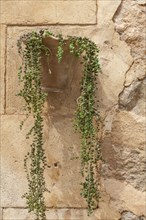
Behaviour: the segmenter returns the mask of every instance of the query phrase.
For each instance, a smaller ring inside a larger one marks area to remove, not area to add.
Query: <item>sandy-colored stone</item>
[[[1,162],[1,206],[4,207],[13,207],[17,204],[18,207],[22,205],[25,205],[24,200],[22,200],[22,196],[26,190],[27,186],[27,182],[25,176],[23,164],[23,158],[28,148],[27,146],[27,142],[25,140],[25,135],[26,127],[23,132],[24,133],[20,132],[19,126],[21,121],[24,117],[14,116],[16,117],[10,116],[2,116],[1,119],[1,153],[2,157]],[[27,123],[26,126],[27,127],[31,126]]]
[[[3,220],[3,211],[0,205],[0,220]]]
[[[0,39],[1,37],[0,43],[0,47],[1,51],[0,56],[0,114],[3,114],[4,112],[4,107],[5,103],[4,105],[5,93],[4,95],[5,91],[5,48],[6,44],[5,46],[6,34],[6,27],[5,25],[1,25],[0,28]]]
[[[104,179],[101,183],[103,192],[107,195],[102,196],[99,207],[89,219],[96,220],[119,220],[123,216],[119,214],[126,210],[136,216],[146,215],[145,210],[145,181],[146,177],[145,154],[145,112],[144,107],[146,103],[145,96],[145,49],[145,35],[144,31],[145,17],[144,10],[145,0],[90,0],[86,1],[82,0],[42,1],[14,1],[6,0],[2,1],[2,23],[10,24],[13,26],[8,26],[7,41],[6,92],[6,114],[12,114],[8,116],[2,116],[2,127],[1,131],[2,139],[2,148],[1,152],[2,158],[1,171],[2,179],[1,202],[2,207],[5,207],[3,211],[4,216],[4,220],[32,220],[34,216],[30,216],[27,212],[25,201],[21,197],[27,190],[27,182],[23,166],[23,160],[29,146],[29,141],[25,139],[25,134],[32,124],[32,117],[29,118],[24,127],[23,131],[19,131],[19,125],[24,116],[19,114],[23,114],[23,100],[15,95],[20,89],[17,78],[17,71],[21,61],[20,57],[18,56],[16,44],[20,36],[33,30],[37,30],[41,28],[47,28],[53,32],[71,35],[84,36],[88,37],[95,42],[100,49],[100,62],[103,73],[99,75],[98,82],[98,89],[97,96],[99,100],[101,115],[105,118],[104,122],[102,150],[105,163],[102,168],[102,172]],[[46,201],[46,205],[51,208],[47,213],[47,220],[88,220],[87,214],[86,205],[80,195],[80,176],[79,172],[80,164],[78,160],[71,160],[72,156],[78,156],[79,152],[79,137],[74,132],[72,125],[73,113],[75,108],[76,100],[79,94],[80,68],[77,63],[72,63],[75,69],[76,77],[68,90],[64,90],[64,93],[49,92],[44,111],[45,118],[44,135],[44,145],[48,162],[48,166],[45,173],[46,185],[50,193],[45,193]],[[60,69],[59,81],[61,88],[65,86],[68,79],[68,75],[61,76],[63,71]],[[56,78],[52,76],[49,82],[46,82],[47,87],[56,88],[57,82]],[[44,26],[51,24],[82,24],[87,26],[73,26],[67,25],[59,26]],[[96,27],[96,1],[98,6],[97,18],[98,24]],[[48,69],[45,63],[43,67],[47,77]],[[54,65],[53,73],[57,73],[55,60],[52,65]],[[5,51],[6,45],[2,42],[2,51]],[[5,33],[5,27],[3,24],[1,32]],[[5,69],[4,62],[0,69]],[[5,55],[3,52],[2,59],[4,61]],[[35,25],[35,27],[29,27],[26,25]],[[2,97],[4,97],[4,91],[2,88]],[[68,72],[73,76],[73,71]],[[39,24],[44,25],[39,28]],[[90,26],[85,24],[95,24]],[[23,27],[14,26],[19,25]]]
[[[107,179],[106,181],[105,179],[105,184],[106,192],[110,195],[111,199],[110,204],[112,205],[110,206],[120,211],[125,210],[129,210],[139,216],[142,215],[146,215],[145,205],[145,198],[146,194],[141,192],[137,190],[129,184],[127,184],[124,182],[119,181],[114,179]]]
[[[146,5],[146,0],[137,0],[137,3],[140,5]]]
[[[34,220],[35,218],[33,215],[29,214],[27,209],[22,209],[18,208],[20,209],[14,208],[5,208],[3,211],[3,220],[15,220],[13,219],[18,220],[16,219],[21,220]]]
[[[146,219],[143,215],[139,216],[135,215],[133,212],[129,211],[125,211],[123,212],[122,213],[121,220],[132,220],[130,219],[135,220],[146,220]]]
[[[99,204],[99,208],[95,211],[96,220],[119,220],[120,218],[120,213],[114,208],[116,207],[111,207],[110,204],[110,197],[106,195],[104,198],[103,194],[101,200]]]
[[[46,216],[47,220],[99,220],[94,216],[93,215],[89,217],[87,215],[87,210],[83,209],[51,209],[46,212]],[[8,208],[4,210],[4,216],[3,220],[18,220],[33,220],[35,219],[33,215],[27,213],[29,212],[25,209],[20,209]]]
[[[7,65],[6,82],[7,80],[6,89],[6,113],[9,114],[14,114],[23,113],[23,105],[24,107],[23,99],[15,95],[19,92],[20,86],[18,82],[18,78],[17,74],[20,63],[21,65],[21,60],[18,54],[17,49],[17,40],[18,40],[20,36],[33,30],[37,30],[41,28],[41,27],[34,28],[34,27],[28,28],[30,27],[9,27],[8,29],[7,42],[8,46],[7,47]],[[60,114],[61,111],[66,112],[68,114],[72,113],[70,112],[71,110],[73,114],[73,109],[72,104],[73,106],[77,97],[78,99],[79,93],[79,89],[80,75],[80,68],[78,68],[78,64],[79,60],[76,59],[76,63],[72,63],[72,61],[69,62],[67,59],[65,62],[68,67],[67,66],[67,70],[65,69],[63,70],[66,72],[73,72],[74,76],[73,80],[71,79],[73,82],[70,88],[72,90],[65,93],[51,93],[50,98],[54,100],[48,102],[52,102],[56,100],[58,101],[57,105],[59,106],[58,113]],[[56,34],[61,33],[66,36],[67,35],[72,35],[92,37],[95,31],[95,27],[68,27],[70,26],[64,27],[61,26],[55,27],[52,26],[47,28]],[[60,68],[59,64],[56,72],[59,72]],[[47,67],[47,71],[43,70],[47,73],[48,69]],[[73,67],[74,71],[71,71]],[[49,110],[45,110],[46,113]],[[55,69],[56,67],[56,62],[55,64]],[[54,74],[54,69],[52,71]],[[74,79],[76,81],[74,84]],[[72,88],[74,87],[79,87],[77,88]],[[70,98],[69,96],[68,94],[70,94]],[[60,108],[64,109],[60,110]],[[53,79],[50,80],[54,80],[54,77]],[[44,106],[47,106],[47,102],[46,105]],[[43,27],[46,28],[48,27]],[[61,100],[63,99],[64,101]]]
[[[96,2],[94,1],[84,1],[84,2],[79,0],[73,1],[53,1],[49,0],[51,1],[15,1],[15,3],[12,3],[12,1],[2,1],[1,4],[1,23],[8,24],[48,24],[95,24],[96,22]]]
[[[122,91],[125,78],[125,74],[131,64],[133,60],[130,54],[130,48],[126,44],[126,43],[121,41],[119,35],[115,31],[114,24],[112,20],[113,16],[121,2],[120,0],[117,1],[111,0],[106,1],[100,0],[98,2],[98,18],[97,16],[98,24],[98,30],[97,34],[94,34],[93,39],[96,42],[100,49],[100,61],[102,72],[99,76],[98,88],[98,92],[97,96],[100,101],[101,114],[105,113],[105,112],[118,103],[118,94]]]
[[[116,30],[120,35],[121,40],[125,41],[131,48],[131,54],[134,60],[133,64],[127,73],[125,83],[126,86],[128,86],[134,81],[145,76],[146,76],[145,69],[146,69],[145,52],[145,25],[146,21],[145,10],[145,6],[146,2],[142,0],[126,0],[122,1],[121,6],[117,12],[114,17],[115,26]],[[131,11],[131,13],[128,12]]]
[[[130,184],[138,190],[145,191],[145,181],[146,177],[145,173],[146,169],[145,160],[145,147],[146,143],[145,134],[145,124],[144,117],[138,115],[132,112],[122,111],[117,110],[113,112],[112,121],[112,126],[110,129],[107,125],[107,133],[105,130],[105,136],[102,145],[103,158],[105,159],[105,163],[103,166],[103,173],[106,178],[111,176],[117,179],[125,181]],[[106,122],[109,123],[109,121]]]
[[[100,60],[102,71],[103,73],[99,75],[98,82],[98,88],[97,95],[100,101],[100,108],[102,113],[109,109],[118,102],[118,94],[122,91],[125,78],[125,73],[129,67],[132,62],[129,49],[124,42],[119,40],[119,35],[114,32],[114,25],[111,19],[115,10],[119,3],[111,2],[114,6],[114,10],[110,11],[106,19],[104,17],[104,21],[103,25],[101,17],[106,7],[109,7],[110,2],[104,1],[105,3],[99,1],[99,30],[95,27],[60,27],[48,27],[52,31],[58,33],[60,32],[65,35],[71,35],[84,36],[88,37],[96,43],[100,48]],[[16,42],[19,36],[30,31],[35,28],[11,27],[8,30],[8,45],[7,84],[7,96],[6,111],[8,114],[17,113],[21,113],[23,104],[22,99],[15,96],[15,94],[19,91],[19,87],[17,83],[17,71],[20,61],[17,53]],[[17,59],[11,59],[11,57],[17,57]],[[110,21],[110,24],[106,23]],[[15,87],[12,85],[15,83]],[[121,66],[121,68],[118,67]]]
[[[135,114],[131,112],[123,111],[119,111],[115,116],[113,121],[112,128],[112,142],[115,144],[120,144],[124,146],[127,146],[132,149],[143,149],[144,151],[145,141],[145,124],[144,117],[139,117]]]
[[[46,181],[46,185],[50,193],[46,193],[46,203],[48,207],[81,207],[86,205],[80,195],[80,182],[81,180],[79,172],[80,170],[80,164],[78,160],[70,160],[74,156],[78,156],[79,150],[79,141],[77,136],[74,132],[72,124],[72,118],[62,117],[56,117],[58,116],[50,118],[52,119],[47,118],[45,119],[44,136],[44,147],[46,150],[46,154],[48,163],[48,167],[45,174]],[[1,153],[2,157],[2,168],[1,172],[2,176],[1,203],[2,207],[21,207],[25,206],[25,200],[20,197],[27,191],[27,185],[26,176],[24,172],[23,162],[26,152],[29,148],[29,142],[25,140],[25,134],[28,130],[32,124],[32,118],[28,119],[28,120],[24,126],[23,132],[19,130],[19,125],[24,116],[2,116],[2,141],[1,139],[2,145]]]

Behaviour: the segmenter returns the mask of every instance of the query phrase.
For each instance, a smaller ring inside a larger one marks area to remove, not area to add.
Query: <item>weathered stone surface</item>
[[[119,100],[119,107],[122,109],[128,110],[129,111],[133,109],[137,104],[138,106],[138,102],[141,98],[143,103],[143,107],[141,104],[141,108],[139,105],[139,109],[141,110],[144,110],[144,105],[145,99],[144,101],[145,97],[144,98],[145,94],[145,84],[146,80],[144,81],[140,80],[142,81],[134,81],[130,86],[126,87],[125,88],[121,94],[120,93]],[[144,115],[144,111],[143,114],[141,115]]]
[[[20,133],[19,125],[21,121],[24,117],[14,116],[16,117],[10,116],[2,116],[1,119],[1,153],[2,157],[1,162],[1,205],[2,207],[6,207],[13,206],[11,207],[24,205],[24,201],[21,198],[25,191],[27,187],[27,184],[24,172],[23,163],[23,158],[28,148],[27,146],[27,142],[25,140],[25,133],[26,129],[29,124],[27,123],[23,133],[21,131]]]
[[[46,193],[46,203],[48,207],[81,207],[86,205],[80,195],[80,184],[81,180],[79,172],[80,170],[80,164],[78,160],[70,160],[74,156],[78,156],[79,150],[79,141],[77,136],[74,132],[72,124],[72,118],[62,117],[49,117],[45,119],[44,136],[44,147],[46,150],[46,154],[48,163],[48,167],[45,174],[46,181],[46,185],[50,193]],[[32,125],[32,118],[28,119],[24,127],[23,131],[19,131],[19,125],[24,116],[2,116],[2,141],[2,147],[1,151],[2,157],[2,171],[1,169],[2,177],[1,202],[2,207],[21,207],[25,206],[25,200],[20,197],[26,192],[27,188],[26,174],[24,173],[24,169],[23,164],[24,156],[29,148],[29,141],[25,141],[25,134]]]
[[[46,214],[47,220],[96,220],[98,219],[94,216],[88,217],[87,214],[87,210],[81,209],[51,209],[46,212]],[[16,219],[21,220],[33,220],[35,219],[33,215],[28,214],[28,211],[25,209],[17,209],[9,208],[4,210],[4,216],[3,220],[12,220]]]
[[[33,215],[29,214],[27,209],[9,208],[5,208],[3,211],[3,220],[15,220],[13,219],[18,220],[16,219],[21,220],[34,220],[35,218]]]
[[[143,193],[137,190],[129,184],[124,183],[126,182],[116,180],[114,179],[106,179],[104,181],[106,192],[110,195],[111,199],[110,202],[110,206],[117,210],[121,211],[122,212],[124,210],[129,210],[139,216],[144,215],[146,214],[145,211],[145,193]]]
[[[146,100],[146,89],[145,91],[146,85],[146,79],[145,77],[142,81],[140,88],[138,91],[137,96],[140,97],[135,99],[137,100],[136,104],[132,110],[132,112],[136,114],[138,118],[138,115],[140,119],[142,115],[144,121],[145,116],[145,112]]]
[[[145,56],[144,26],[145,22],[144,7],[145,1],[141,0],[98,0],[98,26],[95,25],[82,27],[65,25],[66,26],[51,26],[47,27],[53,32],[71,35],[85,36],[96,42],[100,49],[100,60],[102,72],[98,79],[98,98],[100,102],[101,115],[105,117],[103,133],[103,156],[105,163],[102,170],[104,179],[102,185],[104,192],[104,187],[109,196],[102,197],[99,208],[90,219],[97,220],[118,220],[134,212],[130,218],[145,216],[145,184],[146,174],[145,147],[145,108],[145,65],[144,54]],[[73,83],[69,91],[62,94],[54,93],[49,93],[44,112],[45,116],[44,141],[44,145],[47,153],[48,167],[45,173],[47,187],[50,192],[46,194],[46,203],[48,207],[76,207],[78,208],[87,206],[80,196],[80,186],[79,161],[73,161],[69,159],[73,156],[78,156],[79,150],[79,139],[74,133],[72,126],[72,117],[75,106],[75,101],[79,93],[79,84]],[[96,24],[96,13],[95,1],[83,1],[79,0],[67,1],[29,1],[15,1],[15,5],[10,1],[2,1],[2,22],[19,25],[58,24]],[[32,118],[28,120],[22,132],[19,129],[19,124],[24,116],[12,115],[10,116],[2,116],[2,194],[1,202],[3,207],[25,207],[25,202],[21,197],[27,190],[27,185],[26,176],[24,172],[23,163],[24,156],[29,146],[29,142],[25,140],[25,134],[32,123]],[[6,105],[6,114],[23,114],[23,101],[14,95],[19,91],[19,87],[17,79],[17,72],[20,61],[16,46],[19,36],[32,30],[37,30],[44,27],[18,27],[12,26],[8,28],[7,40]],[[88,220],[86,210],[66,209],[50,209],[47,213],[48,220]],[[31,218],[26,209],[20,209],[4,208],[4,220],[20,219],[27,220]],[[79,76],[75,82],[79,82],[80,77],[79,72],[80,68],[76,67],[75,73]],[[124,215],[124,209],[129,213]],[[121,212],[123,216],[119,215]]]
[[[119,214],[115,214],[115,212],[112,212],[110,208],[105,205],[107,203],[104,203],[102,207],[102,209],[97,210],[95,213],[90,216],[87,215],[87,210],[85,209],[66,209],[68,208],[60,209],[48,209],[48,211],[46,213],[47,220],[104,220],[118,220],[120,216]],[[19,208],[5,208],[3,214],[3,220],[18,220],[34,220],[35,218],[33,214],[29,214],[27,209]]]
[[[100,101],[100,106],[102,114],[108,109],[109,109],[118,102],[118,94],[122,91],[123,85],[125,78],[125,73],[129,67],[132,61],[130,54],[129,49],[124,42],[120,41],[118,34],[114,30],[114,25],[112,21],[111,21],[113,14],[121,1],[99,1],[99,11],[98,15],[99,25],[98,36],[97,33],[97,28],[93,26],[93,27],[65,27],[49,27],[51,31],[59,33],[60,32],[66,35],[73,35],[84,36],[88,37],[97,43],[100,48],[100,61],[103,74],[99,75],[98,86],[98,97]],[[16,46],[16,41],[22,33],[26,33],[35,28],[13,28],[8,28],[8,56],[7,79],[7,113],[18,113],[22,112],[21,106],[23,106],[21,99],[15,96],[15,95],[19,89],[18,85],[14,87],[12,85],[17,83],[17,77],[16,73],[20,62],[19,60],[12,60],[11,57],[18,57]],[[113,8],[108,12],[107,17],[102,18],[105,8],[110,8],[109,5],[112,4]],[[123,68],[119,68],[120,65]],[[13,73],[10,72],[13,71]]]
[[[137,115],[131,112],[123,111],[117,111],[117,113],[113,121],[112,128],[112,135],[111,133],[112,138],[113,139],[111,139],[114,144],[121,144],[121,145],[129,147],[131,149],[143,149],[144,151],[145,139],[145,122],[143,119],[143,117],[137,117]],[[130,128],[132,127],[133,129],[131,130]],[[136,134],[138,133],[139,135],[137,136]],[[130,139],[128,138],[131,137]]]
[[[79,0],[73,1],[53,1],[49,0],[51,1],[15,1],[15,4],[12,3],[12,1],[2,1],[1,4],[1,23],[8,24],[48,24],[95,24],[96,22],[96,1],[84,1],[84,2]]]
[[[7,62],[6,83],[7,81],[6,90],[6,113],[9,114],[14,114],[23,113],[23,108],[24,104],[22,98],[21,98],[15,95],[19,92],[20,86],[18,83],[18,78],[17,74],[19,66],[21,62],[21,60],[18,54],[17,49],[17,40],[18,40],[20,36],[33,30],[38,30],[42,27],[33,28],[33,27],[29,28],[25,27],[9,27],[8,29],[7,42],[8,46],[7,51]],[[80,72],[81,72],[79,64],[79,60],[76,59],[76,62],[74,63],[67,60],[65,62],[67,69],[68,70],[64,69],[64,71],[68,71],[68,75],[72,72],[74,76],[70,76],[71,85],[69,86],[68,91],[61,93],[48,93],[50,94],[48,102],[45,104],[46,108],[45,112],[49,112],[48,111],[47,103],[52,103],[52,105],[58,105],[58,112],[60,115],[60,112],[65,112],[62,114],[69,114],[73,113],[76,100],[76,99],[79,95],[79,89],[80,76],[81,76]],[[69,35],[86,36],[88,37],[93,36],[94,30],[95,32],[95,27],[68,27],[70,26],[64,27],[52,27],[54,26],[47,28],[51,31],[55,33],[61,33],[65,35]],[[59,72],[60,68],[59,64],[57,68],[57,69],[53,69],[57,67],[55,62],[55,67],[51,69],[53,70],[51,71],[57,75],[56,70]],[[53,67],[54,63],[54,60],[52,64],[52,68]],[[47,71],[46,72],[44,68],[44,72],[49,73]],[[75,71],[72,71],[72,67],[73,69]],[[55,58],[52,58],[53,61]],[[53,103],[56,102],[57,104]],[[43,27],[46,28],[48,27]]]
[[[125,78],[125,74],[131,64],[133,60],[130,54],[130,48],[126,44],[126,43],[121,41],[119,35],[115,31],[114,24],[112,20],[113,16],[121,2],[120,0],[117,1],[111,0],[106,1],[100,0],[98,2],[98,18],[97,16],[98,24],[98,31],[94,35],[92,39],[96,42],[100,49],[100,60],[102,72],[99,76],[98,89],[97,95],[100,102],[101,114],[105,113],[105,112],[118,103],[118,94],[122,91]]]
[[[111,207],[110,204],[110,197],[106,194],[105,198],[102,194],[102,198],[99,204],[99,208],[95,211],[95,218],[96,216],[95,220],[119,220],[120,216],[120,213],[114,208],[116,207]]]
[[[146,5],[146,0],[137,0],[137,3],[140,5]]]
[[[133,213],[132,212],[124,211],[122,214],[122,216],[120,220],[145,220],[146,218],[143,216],[137,216]]]
[[[3,114],[4,112],[4,105],[5,93],[4,95],[5,91],[5,48],[6,44],[5,46],[6,34],[6,27],[5,25],[1,25],[0,28],[1,37],[0,44],[1,51],[0,56],[0,114]]]
[[[146,19],[145,12],[145,8],[146,7],[142,6],[145,2],[141,0],[136,1],[134,0],[123,0],[121,4],[114,17],[115,27],[116,27],[116,31],[120,34],[121,40],[125,41],[131,48],[131,53],[135,62],[133,64],[127,73],[125,84],[127,86],[131,84],[132,82],[138,78],[142,78],[142,77],[146,76],[145,69],[146,69],[145,54],[145,25]],[[129,13],[129,9],[130,11],[132,13]]]
[[[3,211],[0,205],[0,219],[3,220],[2,215],[4,214],[2,213]]]
[[[115,179],[124,180],[139,190],[144,191],[145,189],[146,170],[145,149],[146,140],[145,137],[145,122],[143,117],[138,117],[135,113],[124,111],[118,111],[114,114],[112,124],[111,133],[106,134],[102,145],[103,155],[106,162],[103,169],[104,175],[106,177],[111,176],[117,178]],[[109,132],[109,127],[108,130]]]

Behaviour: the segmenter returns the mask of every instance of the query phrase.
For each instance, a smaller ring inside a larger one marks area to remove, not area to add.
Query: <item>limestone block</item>
[[[6,27],[5,25],[1,25],[0,28],[0,37],[1,35],[0,46],[1,50],[0,57],[0,67],[1,65],[0,70],[0,114],[3,114],[4,112],[4,102],[5,96],[4,98],[5,94],[4,96],[5,90],[5,47],[6,31]]]
[[[73,1],[53,1],[49,0],[51,1],[15,1],[15,4],[10,1],[2,1],[1,4],[1,23],[8,24],[62,24],[95,24],[96,22],[96,1],[84,1],[84,2],[79,0]]]
[[[81,178],[79,173],[80,169],[80,162],[77,160],[72,160],[72,157],[79,156],[79,140],[78,136],[74,132],[72,118],[62,117],[56,116],[55,118],[47,116],[44,120],[44,146],[46,153],[48,164],[45,174],[46,182],[46,186],[50,192],[45,195],[46,199],[46,203],[48,207],[85,207],[85,203],[80,194],[80,186]],[[2,157],[1,166],[2,183],[1,196],[1,203],[2,207],[25,207],[25,199],[22,199],[22,195],[27,191],[27,184],[26,175],[24,172],[23,161],[27,151],[29,147],[30,140],[25,141],[25,135],[27,131],[31,128],[33,121],[31,117],[27,120],[22,131],[19,130],[19,126],[22,119],[25,117],[16,115],[15,116],[9,115],[11,116],[3,116],[1,121],[2,125],[1,131],[2,139],[1,138],[2,146],[1,153]]]
[[[143,192],[141,192],[132,187],[130,184],[126,184],[125,182],[116,180],[114,179],[106,179],[105,181],[105,185],[106,191],[110,196],[111,198],[110,205],[116,209],[121,211],[121,212],[125,210],[129,210],[139,216],[144,215],[146,214],[145,211],[145,193]]]
[[[99,206],[97,210],[95,210],[95,212],[96,220],[119,220],[120,218],[120,214],[116,209],[115,207],[111,207],[110,204],[110,196],[104,191],[103,190],[102,194],[99,204]],[[101,177],[101,188],[104,187],[104,183]],[[105,191],[105,188],[104,189]]]
[[[114,114],[112,121],[111,133],[106,134],[103,141],[102,146],[103,157],[106,162],[103,167],[103,171],[105,178],[110,177],[115,178],[119,180],[122,180],[130,184],[138,190],[145,191],[145,180],[146,176],[145,171],[146,171],[145,162],[145,146],[146,142],[145,135],[145,121],[144,117],[138,115],[132,112],[122,111],[117,110]]]
[[[98,23],[100,27],[107,23],[108,23],[108,25],[112,23],[112,18],[115,13],[121,2],[121,0],[116,0],[118,1],[112,0],[108,0],[102,1],[104,0],[98,0]],[[112,8],[111,6],[112,4]],[[104,15],[106,16],[103,16]]]
[[[4,114],[1,118],[1,157],[2,155],[1,162],[1,206],[4,207],[15,206],[16,203],[18,206],[25,205],[24,201],[22,200],[22,196],[26,190],[27,186],[23,165],[23,158],[26,153],[27,149],[27,144],[28,144],[25,140],[25,128],[23,133],[21,132],[20,131],[19,127],[21,120],[25,118],[22,116],[14,116],[16,117],[10,116],[4,116]],[[26,127],[30,126],[27,122]]]
[[[124,41],[130,46],[131,50],[131,54],[133,58],[133,64],[129,69],[126,76],[125,85],[128,86],[135,80],[144,78],[146,75],[145,71],[146,67],[145,56],[145,25],[146,21],[145,10],[144,6],[146,3],[146,1],[142,0],[132,0],[130,1],[123,1],[123,2],[119,8],[113,19],[115,24],[115,28],[116,30],[120,35],[120,39]],[[128,13],[130,9],[131,13]]]
[[[122,91],[123,87],[124,80],[125,78],[125,74],[129,66],[122,60],[120,56],[111,49],[103,49],[102,47],[100,55],[100,61],[102,70],[102,74],[99,75],[98,80],[98,85],[97,96],[100,102],[100,106],[102,114],[104,112],[112,107],[118,103],[118,96],[121,91]],[[121,66],[121,68],[118,67]]]
[[[132,149],[143,149],[144,151],[145,137],[145,124],[144,117],[141,116],[139,117],[135,114],[131,112],[123,111],[119,111],[115,116],[113,121],[112,130],[112,142],[115,144],[120,144],[124,146],[127,146]]]
[[[98,24],[98,31],[94,35],[92,39],[96,42],[100,49],[100,61],[102,72],[99,76],[97,96],[100,102],[100,112],[104,115],[106,111],[110,109],[118,103],[118,97],[119,93],[123,90],[123,86],[125,79],[125,75],[130,66],[133,61],[132,57],[130,53],[130,49],[125,42],[121,41],[119,35],[115,31],[115,29],[113,21],[113,17],[121,2],[120,0],[117,1],[111,0],[106,1],[100,0],[98,2],[98,18],[97,16]]]
[[[27,209],[22,209],[18,208],[20,209],[14,208],[5,208],[3,212],[3,220],[15,220],[13,219],[18,220],[33,220],[36,218],[32,215],[34,214],[29,214]]]
[[[96,220],[98,219],[94,216],[93,215],[89,217],[87,215],[87,210],[83,209],[50,209],[46,212],[46,216],[47,220]],[[4,210],[4,216],[3,220],[18,220],[33,220],[35,219],[33,215],[29,214],[28,213],[27,209],[8,208]]]
[[[20,63],[21,65],[21,60],[18,54],[17,49],[17,41],[21,35],[25,34],[32,31],[33,30],[38,30],[42,28],[46,28],[48,27],[42,27],[8,27],[7,44],[7,61],[6,84],[6,113],[9,114],[14,114],[23,113],[23,108],[24,104],[22,98],[21,98],[15,95],[19,92],[20,86],[18,82],[18,78],[17,74]],[[81,76],[80,72],[83,72],[78,67],[79,61],[77,58],[76,61],[73,66],[72,60],[68,59],[65,62],[68,67],[67,68],[68,74],[70,74],[72,68],[74,69],[73,74],[74,74],[73,79],[70,80],[73,81],[72,85],[69,87],[70,91],[63,93],[49,93],[50,95],[48,102],[57,102],[58,108],[58,113],[65,112],[67,113],[65,114],[71,114],[71,108],[73,114],[76,99],[79,95],[80,85],[79,87],[80,77]],[[76,27],[62,26],[58,27],[50,26],[48,29],[56,34],[61,33],[66,36],[67,35],[73,35],[82,36],[82,37],[86,36],[90,38],[92,37],[94,32],[95,32],[95,27]],[[45,112],[48,112],[47,103],[45,104],[46,108]],[[58,66],[58,71],[59,73],[60,66]],[[56,59],[53,56],[52,60]],[[55,105],[57,104],[53,103],[51,104],[57,106]],[[49,80],[46,77],[46,81]],[[48,67],[47,69],[46,73],[48,71]],[[52,71],[54,74],[54,69]],[[55,65],[56,67],[56,62]]]

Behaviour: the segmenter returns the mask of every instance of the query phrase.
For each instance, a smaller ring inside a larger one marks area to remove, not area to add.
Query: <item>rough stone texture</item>
[[[146,218],[143,216],[137,216],[133,213],[132,212],[124,211],[122,214],[122,218],[119,220],[145,220]]]
[[[12,3],[12,1],[2,1],[1,4],[1,23],[8,24],[63,24],[95,24],[96,22],[96,1],[84,1],[84,2],[79,0],[69,1],[54,1],[48,0],[50,1],[15,1],[15,3]]]
[[[143,112],[137,112],[135,111],[136,114],[140,113],[140,115],[144,116],[144,106],[146,101],[145,98],[145,91],[146,77],[145,80],[140,80],[132,82],[130,86],[126,87],[125,88],[122,92],[119,97],[119,107],[122,109],[128,110],[128,111],[133,109],[134,111],[134,107],[141,105],[141,108],[138,109],[142,111]],[[138,104],[139,100],[141,103]]]
[[[143,30],[144,20],[145,19],[142,7],[139,7],[135,1],[123,1],[114,17],[116,29],[121,36],[121,39],[127,42],[131,47],[131,53],[134,60],[131,67],[126,74],[125,86],[119,96],[119,105],[120,109],[130,111],[129,113],[125,111],[117,113],[113,108],[106,118],[105,123],[105,133],[107,134],[103,145],[103,149],[105,156],[109,163],[110,170],[119,178],[125,180],[137,188],[141,190],[145,190],[145,172],[146,168],[145,153],[145,119],[144,121],[145,113],[145,106],[146,102],[145,95],[145,80],[146,79],[142,80],[144,73],[140,68],[144,68],[144,34]],[[140,71],[135,74],[134,68],[132,69],[134,65],[137,65],[137,69]],[[128,7],[131,7],[131,13],[128,12]],[[131,71],[131,81],[130,78],[129,71]],[[137,12],[137,16],[135,16],[134,12]],[[138,29],[134,31],[134,27]],[[129,85],[127,82],[129,79]]]
[[[146,144],[145,133],[145,108],[146,104],[145,81],[145,59],[144,61],[145,47],[144,33],[145,29],[145,15],[144,13],[145,9],[144,4],[140,4],[140,1],[127,0],[127,1],[123,0],[119,6],[113,18],[115,24],[116,30],[119,34],[122,41],[127,43],[131,48],[130,52],[132,56],[132,61],[128,69],[125,73],[125,79],[120,93],[118,99],[118,105],[113,106],[107,113],[104,121],[103,136],[103,142],[102,146],[103,152],[103,158],[105,159],[105,163],[103,167],[103,174],[106,184],[106,190],[111,197],[110,205],[120,211],[127,210],[131,211],[137,215],[146,215],[145,208],[145,193],[146,169],[145,148]],[[123,50],[121,50],[122,54]]]
[[[129,210],[139,216],[144,215],[146,215],[145,208],[146,203],[145,202],[145,198],[146,194],[141,192],[137,190],[129,184],[128,184],[125,182],[109,178],[109,179],[104,180],[105,187],[106,191],[110,196],[111,200],[110,201],[110,207],[120,211],[121,212],[124,210]]]
[[[120,41],[120,37],[116,32],[114,28],[114,24],[112,18],[121,1],[119,0],[106,0],[108,1],[98,0],[98,15],[97,19],[98,21],[98,29],[94,35],[92,39],[96,42],[100,49],[100,61],[102,70],[102,74],[99,75],[98,89],[97,96],[100,102],[100,108],[101,114],[105,116],[105,112],[109,111],[110,109],[118,103],[118,94],[122,91],[125,78],[125,73],[129,68],[133,60],[130,54],[130,49],[124,41]]]
[[[120,35],[121,40],[125,41],[131,48],[131,54],[133,57],[134,61],[128,72],[127,72],[125,84],[127,86],[137,79],[142,78],[146,75],[145,71],[146,67],[145,56],[145,25],[146,19],[145,12],[146,8],[143,3],[144,1],[127,0],[123,0],[122,3],[117,11],[117,12],[114,17],[114,19],[116,30]]]
[[[111,134],[107,134],[104,140],[103,145],[103,156],[107,164],[104,165],[105,172],[104,176],[113,176],[120,180],[124,180],[132,185],[139,190],[145,191],[145,187],[146,171],[145,148],[146,141],[145,136],[145,123],[142,116],[141,118],[135,114],[131,112],[123,111],[118,111],[118,110],[114,117],[113,121]]]
[[[137,0],[137,3],[140,5],[146,5],[146,0]]]
[[[0,46],[1,50],[0,57],[0,114],[3,114],[4,112],[4,99],[5,83],[4,79],[5,73],[5,47],[6,31],[6,27],[5,25],[1,25],[0,28],[0,37],[1,35]]]

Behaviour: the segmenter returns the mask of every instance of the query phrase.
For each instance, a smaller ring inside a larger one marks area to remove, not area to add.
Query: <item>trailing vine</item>
[[[64,52],[63,48],[66,43],[61,34],[56,36],[46,30],[42,30],[38,32],[34,32],[22,36],[18,41],[18,51],[22,59],[22,64],[19,69],[18,76],[20,82],[23,86],[18,95],[22,97],[25,101],[25,109],[27,112],[27,117],[32,114],[34,119],[34,123],[32,127],[27,133],[26,138],[33,137],[29,153],[25,156],[24,163],[25,170],[27,174],[28,186],[28,191],[24,196],[26,199],[27,206],[30,212],[34,212],[36,216],[36,220],[46,220],[46,216],[45,213],[46,209],[44,196],[44,192],[47,191],[44,178],[44,171],[47,163],[44,149],[43,148],[43,120],[42,113],[46,95],[42,90],[41,85],[41,58],[44,53],[47,57],[51,56],[49,48],[43,44],[43,38],[48,37],[54,37],[58,39],[58,45],[56,53],[59,63],[61,62]],[[97,135],[98,131],[98,127],[99,115],[95,101],[96,83],[96,78],[100,68],[98,58],[98,49],[95,43],[86,38],[68,36],[67,40],[69,41],[69,49],[70,53],[77,57],[81,57],[84,67],[83,76],[81,82],[80,96],[77,100],[77,107],[75,113],[75,129],[80,132],[81,138],[80,158],[81,160],[81,174],[83,178],[83,182],[81,184],[81,194],[86,200],[88,207],[88,214],[92,213],[95,208],[97,208],[100,196],[99,190],[99,186],[96,175],[97,171],[98,161],[101,160],[101,155],[100,146]],[[24,121],[23,121],[20,127],[22,128]]]

